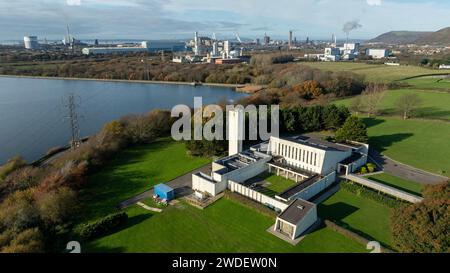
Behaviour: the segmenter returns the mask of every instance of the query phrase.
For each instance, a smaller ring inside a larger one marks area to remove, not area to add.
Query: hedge
[[[365,237],[342,226],[338,223],[330,221],[325,219],[324,222],[327,227],[345,236],[346,237],[356,241],[366,246],[367,246],[370,241],[372,241]],[[394,251],[386,247],[382,246],[381,247],[381,252],[384,253],[393,253]]]
[[[368,188],[351,182],[345,181],[340,184],[342,190],[356,194],[357,196],[361,196],[370,199],[388,206],[392,208],[398,207],[399,206],[406,203],[402,201],[391,196]]]
[[[121,212],[119,213],[111,214],[94,222],[82,225],[80,229],[80,234],[83,238],[88,239],[92,239],[100,237],[107,234],[122,225],[126,223],[128,219],[128,216],[126,212]]]
[[[242,195],[234,192],[229,191],[225,191],[224,198],[226,198],[235,201],[244,205],[248,207],[252,208],[256,210],[260,213],[264,215],[268,216],[272,218],[276,218],[278,214],[277,213],[277,212],[267,207],[262,204]]]

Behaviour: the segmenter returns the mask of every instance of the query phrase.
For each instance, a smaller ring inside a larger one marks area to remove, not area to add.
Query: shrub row
[[[375,201],[381,203],[390,207],[394,208],[406,203],[402,201],[386,194],[379,192],[373,190],[363,186],[351,182],[345,181],[347,182],[341,182],[340,186],[343,190],[356,194],[357,196],[361,196]]]
[[[249,198],[237,193],[233,192],[227,190],[226,192],[225,190],[224,198],[235,201],[251,208],[256,210],[260,213],[269,217],[274,218],[277,216],[277,212],[267,207],[262,204],[250,199]]]
[[[85,239],[92,239],[97,238],[110,232],[114,230],[120,226],[126,223],[128,219],[128,215],[124,212],[112,214],[94,222],[83,225],[80,230],[80,235]]]

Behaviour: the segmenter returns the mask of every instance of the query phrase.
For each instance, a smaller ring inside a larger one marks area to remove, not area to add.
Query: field
[[[407,89],[402,89],[398,90],[389,90],[385,92],[385,95],[379,106],[379,109],[382,114],[389,115],[402,115],[396,107],[396,103],[401,96],[412,93],[417,95],[421,101],[420,107],[416,110],[414,115],[419,118],[438,119],[446,120],[450,121],[450,93],[446,92],[431,91]],[[347,99],[335,101],[335,104],[349,106],[354,98],[349,98]]]
[[[450,78],[430,77],[420,77],[422,78],[417,78],[406,80],[404,82],[416,88],[431,89],[440,89],[450,91]]]
[[[367,177],[368,178],[373,181],[387,185],[407,192],[421,196],[421,192],[422,192],[424,186],[421,184],[394,176],[384,173],[380,174],[378,174]]]
[[[450,176],[450,158],[449,160],[450,148],[449,142],[450,136],[450,123],[441,121],[421,120],[404,120],[400,118],[386,117],[379,117],[377,118],[363,118],[363,122],[368,126],[369,142],[374,148],[393,159],[418,168],[446,176]]]
[[[189,172],[210,162],[210,160],[205,158],[195,158],[187,155],[184,144],[172,141],[171,139],[163,139],[146,146],[135,147],[122,152],[104,169],[100,172],[90,177],[87,188],[82,191],[82,202],[87,205],[87,212],[90,219],[103,216],[112,211],[118,203],[150,189],[151,187],[160,183],[167,182],[179,176]]]
[[[256,211],[241,204],[227,199],[223,199],[204,210],[200,210],[183,203],[167,208],[162,214],[153,214],[137,207],[132,208],[128,210],[130,218],[128,225],[123,230],[90,243],[84,248],[89,252],[130,252],[134,253],[148,252],[153,253],[157,252],[168,253],[172,252],[229,253],[240,253],[267,252],[271,253],[294,252],[366,252],[365,247],[327,228],[322,228],[309,235],[301,242],[297,246],[293,246],[271,234],[265,230],[275,223],[275,219],[261,215]]]
[[[347,62],[349,63],[339,62],[308,62],[302,63],[311,67],[316,68],[327,71],[344,71],[351,72],[365,76],[366,81],[381,82],[386,82],[386,83],[394,81],[401,80],[411,77],[440,73],[444,73],[442,71],[436,70],[415,66],[392,66],[369,64]]]
[[[392,209],[379,203],[356,195],[352,193],[341,190],[335,194],[318,206],[320,218],[337,221],[346,226],[352,230],[364,235],[364,237],[373,239],[387,246],[392,245],[392,235],[390,229],[390,215]]]

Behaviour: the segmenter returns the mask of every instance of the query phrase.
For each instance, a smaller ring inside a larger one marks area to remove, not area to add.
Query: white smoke
[[[347,37],[350,33],[350,32],[354,30],[363,27],[361,26],[363,25],[359,24],[359,20],[353,20],[355,21],[351,21],[344,24],[343,28],[343,32],[347,34]]]
[[[66,0],[67,5],[72,6],[80,6],[81,4],[81,0]]]
[[[366,0],[368,5],[373,6],[381,6],[382,4],[382,0]]]

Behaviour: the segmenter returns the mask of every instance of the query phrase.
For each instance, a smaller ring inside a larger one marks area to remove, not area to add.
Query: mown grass
[[[360,234],[369,239],[372,239],[378,241],[386,246],[392,246],[392,235],[390,227],[390,217],[392,209],[382,204],[343,190],[342,189],[318,206],[318,209],[320,218],[336,221],[345,227]]]
[[[389,174],[383,173],[374,175],[366,177],[373,181],[393,187],[410,193],[413,194],[421,196],[424,185],[420,184],[416,182],[403,179]]]
[[[274,223],[274,219],[263,215],[252,209],[234,201],[226,199],[222,199],[204,210],[200,210],[183,203],[167,208],[162,214],[154,214],[137,207],[129,208],[128,213],[131,218],[125,228],[116,233],[89,243],[84,250],[88,252],[107,252],[158,253],[186,252],[203,253],[244,253],[267,252],[271,253],[300,252],[365,252],[365,247],[327,228],[323,227],[309,235],[301,242],[297,246],[293,246],[265,231]]]
[[[439,89],[443,90],[450,91],[450,78],[434,77],[419,77],[421,78],[417,78],[406,80],[403,82],[405,83],[412,86],[412,87],[422,89]]]
[[[397,108],[397,101],[406,94],[416,94],[420,99],[420,105],[414,112],[414,117],[421,118],[435,119],[450,120],[450,92],[442,92],[426,90],[400,89],[398,90],[390,90],[386,91],[384,97],[379,106],[379,110],[382,114],[389,115],[397,115],[402,116],[403,113]],[[350,106],[354,98],[348,98],[346,99],[340,100],[333,102],[338,105]]]
[[[367,81],[380,82],[385,82],[385,83],[422,75],[427,75],[436,73],[440,73],[440,71],[416,66],[390,66],[374,64],[357,63],[349,62],[305,62],[304,64],[314,68],[320,69],[326,71],[331,71],[335,72],[340,71],[354,72],[352,73],[363,75]]]
[[[400,118],[390,117],[379,117],[375,118],[363,118],[363,122],[368,126],[369,143],[377,150],[397,161],[428,171],[450,177],[450,141],[450,123],[442,121],[420,120],[404,120]]]
[[[169,181],[181,175],[185,174],[210,162],[211,160],[207,158],[191,157],[186,152],[185,145],[180,142],[176,142],[168,138],[163,138],[151,144],[132,148],[125,150],[117,155],[103,170],[89,178],[87,187],[81,193],[83,203],[86,207],[87,220],[103,216],[108,213],[112,212],[119,203],[134,196],[152,188],[155,185]]]

